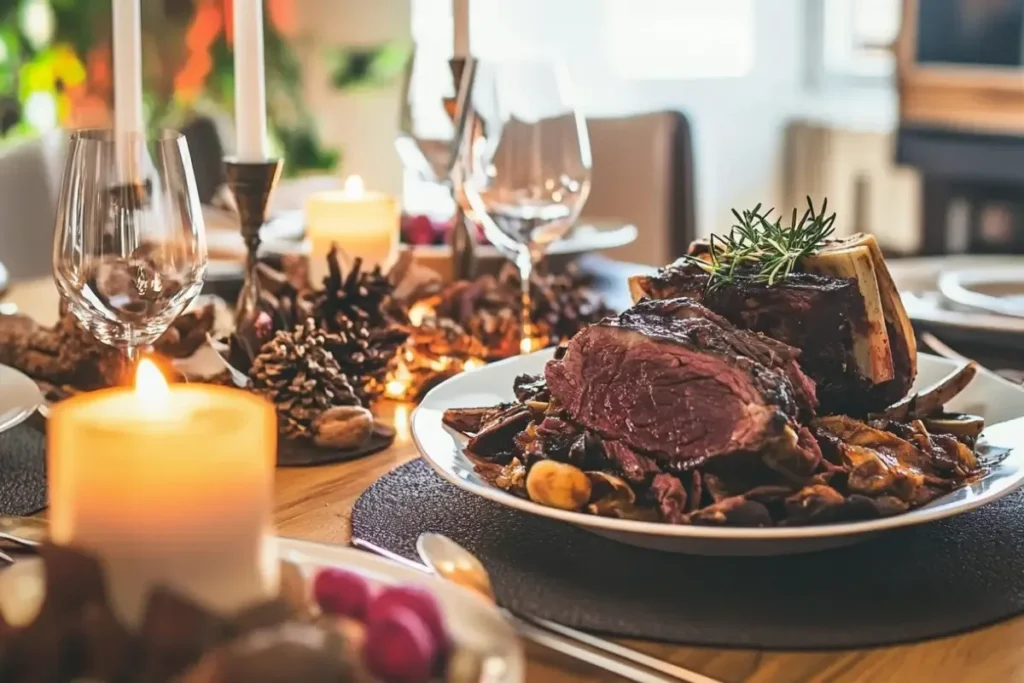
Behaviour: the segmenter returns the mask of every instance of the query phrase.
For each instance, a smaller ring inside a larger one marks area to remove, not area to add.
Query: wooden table
[[[916,645],[870,650],[823,652],[775,652],[684,647],[628,640],[630,646],[728,683],[885,683],[889,682],[968,683],[1024,683],[1024,618],[1017,618],[1001,625],[958,636]],[[350,536],[350,514],[356,498],[380,476],[417,456],[408,433],[409,407],[401,405],[384,405],[381,411],[384,420],[394,420],[398,434],[395,445],[386,451],[355,462],[311,468],[280,469],[277,476],[276,521],[280,535],[329,543],[347,543]],[[615,681],[620,679],[540,648],[528,648],[529,659],[528,682],[561,683],[580,681]],[[52,322],[56,318],[57,295],[49,279],[14,286],[8,299],[43,322]]]

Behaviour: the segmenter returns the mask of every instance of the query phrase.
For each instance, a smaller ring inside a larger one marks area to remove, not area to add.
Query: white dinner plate
[[[906,513],[882,519],[827,525],[799,527],[748,528],[678,525],[617,519],[554,509],[512,495],[485,482],[474,470],[463,449],[466,438],[442,424],[442,415],[447,408],[487,406],[514,400],[513,381],[517,375],[540,373],[554,352],[550,349],[496,363],[451,377],[428,393],[412,416],[411,431],[420,453],[441,476],[458,487],[508,507],[565,522],[628,544],[668,551],[723,555],[777,555],[811,551],[851,544],[887,530],[907,527],[961,514],[1007,495],[1024,483],[1024,389],[989,373],[982,373],[948,406],[949,410],[982,414],[989,425],[982,437],[985,451],[1003,453],[983,479]],[[921,353],[915,390],[930,384],[946,375],[957,364],[945,359]]]
[[[432,575],[409,568],[353,548],[283,538],[277,540],[281,558],[294,562],[309,571],[322,567],[344,567],[380,583],[391,584],[413,584],[429,590],[438,599],[451,635],[455,642],[487,657],[485,683],[520,683],[525,680],[525,662],[522,646],[511,625],[504,620],[495,606],[466,590]]]
[[[24,421],[44,403],[44,399],[36,383],[23,373],[11,367],[4,365],[0,365],[0,433]]]

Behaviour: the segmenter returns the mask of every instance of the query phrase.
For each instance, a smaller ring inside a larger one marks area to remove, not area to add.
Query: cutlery
[[[38,542],[27,538],[23,538],[15,535],[0,531],[0,542],[4,541],[19,546],[23,549],[36,549],[41,544]]]
[[[551,622],[520,617],[500,607],[500,611],[521,637],[534,643],[638,683],[720,683],[722,682],[661,661],[630,649]],[[430,573],[430,568],[357,537],[351,541],[353,546],[382,556],[408,568]],[[443,568],[451,567],[455,576],[464,576],[476,565],[483,569],[478,559],[449,539],[444,539],[464,553],[456,558],[449,557],[441,560]],[[485,570],[481,575],[475,575],[471,583],[455,583],[485,596],[491,584]],[[444,543],[436,541],[425,541],[431,545]],[[439,577],[449,579],[445,574],[435,572]],[[589,643],[594,649],[586,647],[580,643]],[[557,628],[548,630],[548,623]]]
[[[479,559],[469,551],[447,536],[433,533],[422,533],[417,540],[417,551],[423,562],[439,576],[477,592],[494,601],[493,589],[487,570]],[[715,683],[711,679],[618,644],[548,620],[534,617],[517,615],[517,617],[545,630],[554,632],[573,640],[669,676],[674,680],[691,681],[695,683]]]
[[[46,540],[48,533],[48,522],[44,519],[28,517],[10,516],[0,516],[0,534],[7,536],[7,540],[26,547],[29,543],[37,545]]]

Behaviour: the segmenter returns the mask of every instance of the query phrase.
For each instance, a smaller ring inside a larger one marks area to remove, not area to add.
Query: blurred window
[[[620,78],[632,80],[662,80],[742,77],[750,72],[753,64],[755,44],[755,0],[613,0],[561,2],[546,0],[518,0],[514,9],[512,0],[473,0],[471,4],[472,39],[473,51],[479,55],[511,54],[522,55],[550,45],[551,24],[567,26],[567,43],[559,46],[564,52],[591,48],[576,43],[581,25],[595,29],[590,35],[601,37],[595,58]],[[412,34],[420,54],[451,55],[452,21],[451,0],[412,0]],[[541,38],[525,36],[509,40],[507,23],[502,16],[502,8],[550,22],[537,31]]]
[[[819,14],[818,21],[812,21],[812,26],[819,27],[821,77],[826,83],[840,81],[886,81],[891,79],[895,71],[895,58],[893,48],[900,28],[902,0],[816,0],[812,5]]]
[[[723,78],[742,77],[752,69],[754,54],[754,0],[603,0],[603,14],[605,58],[620,78],[642,80]]]

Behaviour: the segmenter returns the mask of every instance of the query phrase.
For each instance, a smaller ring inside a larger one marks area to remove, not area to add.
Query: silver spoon
[[[529,636],[541,635],[549,637],[554,634],[640,666],[661,675],[656,677],[595,652],[581,658],[572,644],[536,638],[542,645],[584,660],[635,681],[669,680],[690,683],[718,683],[722,682],[618,644],[548,620],[506,613],[508,617],[520,623],[520,633]],[[448,537],[440,534],[422,533],[417,540],[417,551],[421,559],[436,575],[494,600],[492,584],[486,569],[477,557]]]
[[[40,544],[39,542],[4,532],[0,531],[0,541],[5,541],[26,549],[36,549]]]

